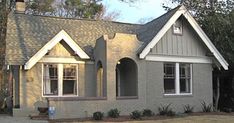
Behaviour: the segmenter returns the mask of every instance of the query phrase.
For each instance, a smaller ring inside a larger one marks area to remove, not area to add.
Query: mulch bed
[[[234,112],[230,113],[220,112],[206,112],[208,113],[200,112],[196,112],[198,113],[183,114],[179,114],[175,116],[163,116],[157,115],[150,117],[143,117],[140,119],[136,119],[140,121],[149,120],[163,120],[177,118],[185,117],[190,116],[195,116],[212,115],[223,115],[234,116]],[[91,118],[74,118],[70,119],[61,119],[49,120],[48,119],[49,123],[55,123],[72,122],[82,122],[89,121],[98,122],[98,121]],[[116,122],[131,121],[135,121],[135,119],[131,119],[131,117],[129,116],[121,116],[117,118],[104,117],[100,122]]]
[[[93,119],[91,118],[75,118],[71,119],[63,119],[49,120],[49,123],[55,123],[70,122],[82,122],[89,121],[98,122],[98,121]],[[99,122],[118,122],[131,121],[135,121],[135,119],[133,119],[130,118],[130,116],[121,116],[117,118],[104,117],[102,121],[101,119]],[[154,115],[156,116],[148,117],[143,117],[140,119],[136,119],[137,120],[159,120],[164,119],[175,118],[177,117],[170,117],[164,116]]]
[[[48,115],[30,115],[29,118],[33,120],[49,120]]]

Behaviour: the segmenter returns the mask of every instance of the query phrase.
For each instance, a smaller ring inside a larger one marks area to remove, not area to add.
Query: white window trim
[[[58,95],[45,95],[44,92],[44,80],[43,82],[44,78],[43,79],[44,75],[44,64],[54,64],[52,63],[42,63],[42,72],[41,70],[42,74],[41,79],[42,80],[41,84],[42,90],[41,89],[42,93],[42,97],[78,97],[79,95],[79,87],[78,74],[79,76],[78,72],[79,68],[77,67],[79,67],[77,63],[76,66],[76,72],[77,70],[76,75],[77,73],[76,77],[76,81],[77,85],[76,83],[77,90],[76,95],[64,95],[62,94],[63,84],[63,64],[70,64],[68,63],[53,63],[57,65],[58,71]]]
[[[156,61],[167,62],[171,62],[186,63],[206,63],[210,64],[212,63],[212,59],[207,57],[191,56],[174,56],[168,55],[170,56],[166,55],[168,56],[164,55],[147,55],[146,58],[147,61]]]
[[[182,22],[180,26],[177,26],[176,21],[173,25],[173,26],[172,30],[174,35],[182,35],[183,33],[183,24]],[[181,28],[179,29],[181,30],[176,30],[177,27]]]
[[[180,63],[176,62],[178,63],[175,63],[175,76],[176,74],[175,78],[176,76],[175,81],[175,93],[171,93],[169,94],[164,92],[164,95],[167,96],[182,96],[191,95],[193,94],[193,90],[192,88],[193,86],[192,87],[193,83],[192,79],[193,80],[192,78],[193,72],[192,64],[190,64],[190,93],[180,93],[180,76],[179,71],[180,73],[179,66]]]
[[[175,66],[175,76],[176,74],[175,83],[175,94],[179,95],[180,93],[180,75],[179,70],[180,72],[179,63],[176,63]]]
[[[69,57],[59,57],[61,58],[55,57],[44,57],[39,61],[37,62],[48,63],[55,63],[70,64],[94,64],[94,62],[92,61],[76,61],[78,60],[73,57],[67,58]]]

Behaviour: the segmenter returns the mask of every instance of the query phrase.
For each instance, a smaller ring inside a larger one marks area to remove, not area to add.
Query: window
[[[43,67],[43,95],[48,96],[76,96],[77,94],[77,65],[71,64],[44,64]]]
[[[182,26],[182,22],[178,21],[174,23],[173,26],[173,34],[177,34],[182,35],[183,30]]]
[[[52,65],[53,64],[49,65],[44,65],[44,74],[43,78],[44,86],[44,95],[58,95],[58,80],[57,65]]]
[[[164,87],[165,93],[175,93],[175,64],[164,64]]]
[[[180,93],[190,93],[190,83],[191,79],[190,74],[190,65],[188,64],[180,64],[180,69],[179,67],[180,71]]]
[[[76,69],[76,65],[71,65],[65,64],[67,65],[63,65],[63,95],[76,95],[77,91],[77,87],[76,89],[77,85],[76,84],[77,80],[76,77],[77,79]]]
[[[190,94],[192,93],[191,88],[191,66],[190,64],[180,63],[165,63],[164,66],[164,93],[167,94]]]

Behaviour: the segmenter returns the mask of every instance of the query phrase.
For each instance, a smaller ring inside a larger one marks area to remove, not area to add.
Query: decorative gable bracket
[[[49,51],[57,44],[61,41],[63,40],[63,41],[67,43],[68,47],[69,45],[70,47],[74,52],[77,55],[82,59],[90,59],[90,58],[76,43],[64,30],[61,30],[59,33],[48,42],[33,56],[25,63],[24,68],[26,70],[30,69],[44,56],[45,56],[48,51]]]

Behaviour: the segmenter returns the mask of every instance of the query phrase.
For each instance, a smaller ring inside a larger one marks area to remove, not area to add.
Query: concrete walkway
[[[49,123],[47,121],[39,120],[30,120],[29,117],[19,117],[5,116],[1,116],[0,114],[0,123]]]

